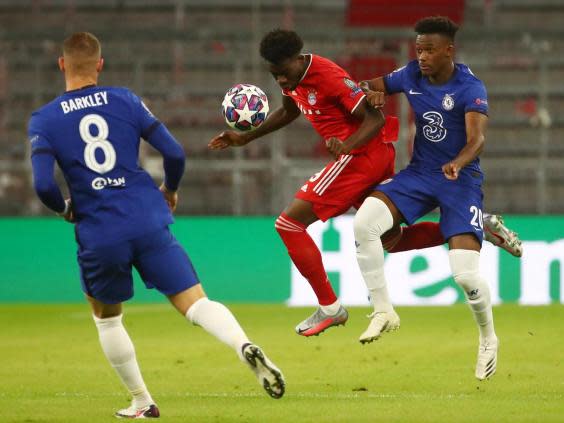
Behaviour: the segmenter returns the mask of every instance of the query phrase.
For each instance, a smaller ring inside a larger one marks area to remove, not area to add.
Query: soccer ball
[[[269,111],[268,99],[265,93],[259,88],[250,84],[237,84],[228,90],[222,103],[222,112],[226,122],[230,127],[242,131],[250,131],[255,129],[263,123],[266,118]]]

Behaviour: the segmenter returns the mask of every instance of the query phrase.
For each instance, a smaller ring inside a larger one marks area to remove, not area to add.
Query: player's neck
[[[449,65],[436,74],[428,77],[430,83],[434,85],[442,85],[449,81],[453,75],[455,71],[455,67],[453,62],[450,62]]]
[[[97,85],[97,77],[69,77],[67,76],[65,80],[66,84],[66,91],[70,91],[80,89],[87,86]]]

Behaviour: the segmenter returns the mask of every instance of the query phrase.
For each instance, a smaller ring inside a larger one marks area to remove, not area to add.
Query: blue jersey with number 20
[[[479,79],[475,77],[466,65],[457,63],[453,75],[448,82],[442,85],[432,85],[427,78],[422,75],[417,61],[412,61],[407,65],[385,76],[384,81],[388,94],[403,92],[406,96],[415,114],[416,132],[414,143],[414,151],[411,164],[426,171],[441,172],[441,167],[456,157],[465,145],[467,141],[465,123],[465,113],[470,112],[488,113],[487,93],[484,84]],[[460,174],[463,178],[473,172],[474,177],[482,177],[478,157],[471,163],[463,169]]]
[[[32,154],[50,154],[54,156],[63,173],[69,187],[77,223],[76,229],[78,242],[84,246],[95,247],[130,239],[166,226],[172,222],[172,216],[162,195],[148,173],[141,168],[138,161],[140,138],[148,139],[153,131],[161,125],[135,94],[125,88],[91,86],[67,92],[33,113],[29,125],[29,135],[32,146]]]

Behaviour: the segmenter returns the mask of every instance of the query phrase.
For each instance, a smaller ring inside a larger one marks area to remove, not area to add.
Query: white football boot
[[[261,349],[261,348],[253,344],[248,343],[242,346],[242,354],[251,370],[254,372],[260,384],[271,397],[277,399],[281,398],[285,392],[285,381],[281,371],[269,360]]]
[[[393,310],[389,312],[374,312],[367,316],[372,319],[367,329],[363,332],[359,338],[359,341],[363,344],[372,342],[380,338],[383,332],[390,332],[399,329],[400,325],[400,319],[397,313]]]
[[[485,239],[494,245],[499,247],[507,251],[515,257],[521,257],[523,253],[522,243],[516,232],[512,231],[505,226],[502,216],[484,213],[483,218]]]
[[[479,345],[476,368],[475,375],[477,379],[482,380],[488,379],[495,374],[497,367],[497,357],[499,342],[496,336],[495,338],[491,339],[481,340]]]
[[[120,418],[138,419],[151,418],[160,418],[160,413],[158,407],[154,404],[142,408],[138,408],[133,405],[125,409],[120,410],[115,413],[115,417]]]

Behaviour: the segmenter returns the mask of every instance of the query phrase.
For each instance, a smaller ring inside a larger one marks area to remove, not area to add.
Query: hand
[[[325,141],[327,149],[336,161],[338,157],[343,154],[347,154],[348,152],[345,147],[343,142],[339,139],[335,137],[331,137]]]
[[[461,167],[457,162],[453,161],[442,166],[442,170],[446,178],[450,180],[454,180],[458,179],[459,173]]]
[[[230,146],[242,146],[251,141],[244,135],[234,131],[228,130],[229,131],[224,131],[215,137],[208,143],[208,147],[212,150],[219,150],[224,149]]]
[[[366,80],[360,81],[358,85],[364,93],[366,93],[371,90],[370,89],[369,81]]]
[[[158,189],[162,192],[165,199],[172,213],[176,210],[178,198],[178,195],[176,191],[171,191],[165,186],[164,181]]]
[[[70,223],[74,223],[75,222],[75,218],[71,199],[69,198],[65,200],[65,208],[63,212],[61,213],[56,213],[60,216],[63,217],[64,220]]]
[[[367,90],[369,91],[365,91],[366,97],[368,104],[377,109],[382,108],[385,104],[385,93],[380,91],[375,91]]]

